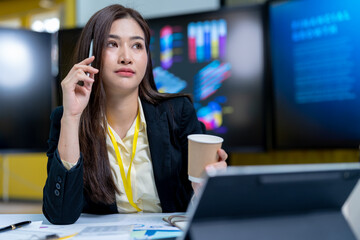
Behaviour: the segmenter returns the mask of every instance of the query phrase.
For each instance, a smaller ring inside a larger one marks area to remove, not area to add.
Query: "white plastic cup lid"
[[[221,143],[223,142],[223,138],[217,136],[206,134],[190,134],[192,135],[188,135],[187,138],[192,141],[202,143],[208,143],[212,144]]]

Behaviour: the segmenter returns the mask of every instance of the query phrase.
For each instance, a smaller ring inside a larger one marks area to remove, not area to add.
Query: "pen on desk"
[[[14,230],[23,226],[27,225],[31,223],[31,221],[25,221],[21,222],[13,224],[10,225],[2,228],[0,228],[0,232],[6,231],[9,230]]]

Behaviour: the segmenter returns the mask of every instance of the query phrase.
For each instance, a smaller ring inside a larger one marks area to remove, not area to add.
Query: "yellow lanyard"
[[[133,141],[133,142],[131,159],[126,178],[125,176],[125,172],[123,164],[117,143],[113,134],[110,128],[110,126],[108,126],[108,130],[112,143],[114,147],[117,159],[120,169],[121,176],[124,186],[126,195],[128,199],[130,204],[139,212],[143,211],[134,203],[131,185],[131,177],[130,179],[131,173],[131,168],[133,160],[135,155],[138,136],[140,124],[140,115],[138,110],[136,121],[134,136]]]

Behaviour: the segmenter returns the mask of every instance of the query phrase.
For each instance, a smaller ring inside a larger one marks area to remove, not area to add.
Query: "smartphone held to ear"
[[[90,58],[93,54],[93,40],[92,38],[89,49],[89,53],[88,57]],[[80,86],[84,86],[84,81],[78,81],[77,85],[78,84]],[[86,73],[87,76],[90,76],[90,73]],[[91,66],[91,64],[88,65]]]

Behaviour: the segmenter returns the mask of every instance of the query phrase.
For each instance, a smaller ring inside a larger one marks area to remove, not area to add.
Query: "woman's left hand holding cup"
[[[209,164],[205,167],[205,171],[208,173],[210,173],[219,170],[223,170],[227,168],[227,164],[226,161],[228,157],[228,154],[222,149],[218,149],[217,152],[218,158],[218,162]],[[195,193],[195,195],[197,195],[199,191],[200,188],[202,187],[203,183],[192,182],[192,186]]]

